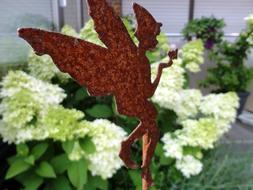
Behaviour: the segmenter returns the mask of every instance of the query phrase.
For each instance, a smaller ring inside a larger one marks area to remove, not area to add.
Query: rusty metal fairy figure
[[[151,81],[151,77],[150,64],[145,54],[147,50],[155,48],[158,43],[156,39],[160,32],[161,23],[157,23],[150,13],[138,4],[134,3],[133,7],[136,17],[138,25],[135,35],[139,41],[138,48],[134,43],[130,37],[120,17],[116,15],[111,7],[106,2],[106,0],[87,0],[89,7],[89,13],[94,21],[95,27],[99,37],[106,47],[102,47],[80,39],[52,32],[30,28],[22,28],[18,30],[18,35],[29,43],[33,48],[37,55],[42,55],[47,54],[51,56],[54,62],[61,71],[68,73],[81,85],[86,87],[91,96],[104,96],[111,95],[115,96],[118,113],[138,118],[140,122],[136,128],[123,143],[119,155],[127,167],[134,169],[139,166],[130,158],[131,150],[131,146],[134,142],[142,137],[143,141],[142,170],[143,190],[148,190],[152,183],[152,179],[149,167],[156,145],[159,139],[159,131],[157,127],[156,120],[157,112],[150,99],[153,95],[158,85],[163,69],[169,67],[177,56],[177,50],[169,52],[170,61],[167,63],[161,63],[158,68],[158,73],[153,83]]]

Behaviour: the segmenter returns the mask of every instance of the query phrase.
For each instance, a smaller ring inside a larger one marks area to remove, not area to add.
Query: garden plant
[[[203,17],[194,19],[187,23],[187,24],[182,31],[183,37],[187,40],[198,39],[202,39],[204,43],[205,48],[208,49],[212,49],[212,47],[216,44],[221,42],[224,35],[223,29],[225,25],[225,23],[223,19],[218,19],[213,16],[211,17]]]
[[[246,28],[240,32],[239,36],[232,42],[223,39],[221,43],[217,43],[210,52],[209,55],[210,59],[215,62],[216,66],[208,70],[208,74],[205,80],[200,84],[205,87],[213,86],[217,92],[226,92],[230,91],[241,92],[245,92],[248,86],[253,78],[253,68],[248,67],[245,65],[245,61],[247,58],[249,53],[253,46],[253,15],[249,15],[249,16],[245,18],[246,24]]]

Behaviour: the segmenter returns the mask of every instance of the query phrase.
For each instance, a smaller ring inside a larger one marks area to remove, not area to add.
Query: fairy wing
[[[94,20],[95,28],[96,32],[98,33],[99,37],[101,40],[106,46],[109,49],[118,51],[123,54],[133,53],[137,53],[137,48],[130,36],[120,17],[114,13],[112,6],[111,8],[106,1],[107,0],[87,0],[89,7],[89,14],[92,18]]]
[[[51,56],[54,62],[61,71],[68,73],[82,86],[86,86],[90,94],[94,96],[102,96],[106,95],[113,94],[113,82],[112,61],[111,56],[107,49],[89,42],[76,38],[64,35],[59,33],[51,32],[43,30],[30,28],[23,28],[18,30],[18,35],[25,40],[31,45],[34,50],[36,54],[41,55],[47,54]]]
[[[129,54],[137,52],[137,48],[129,35],[127,30],[119,16],[114,13],[113,8],[109,6],[105,0],[87,0],[89,7],[89,13],[95,23],[95,28],[101,40],[108,48],[108,49],[112,49],[118,51],[123,50],[125,54]],[[135,34],[141,44],[145,44],[143,45],[148,48],[144,50],[155,48],[157,42],[156,39],[157,35],[159,35],[162,24],[157,22],[151,14],[145,8],[141,6],[134,2],[133,7],[134,11],[138,25]]]

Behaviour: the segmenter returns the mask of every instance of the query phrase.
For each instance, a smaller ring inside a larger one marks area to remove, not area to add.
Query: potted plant
[[[198,19],[195,19],[191,21],[186,25],[182,31],[182,33],[185,39],[190,40],[193,38],[202,39],[203,42],[206,49],[210,49],[214,46],[213,45],[222,41],[222,37],[224,36],[223,27],[224,29],[225,24],[223,19],[218,19],[212,16],[213,17],[202,17]]]
[[[215,45],[212,49],[209,54],[210,59],[216,63],[216,67],[208,69],[208,74],[205,80],[201,82],[201,86],[206,87],[214,86],[216,92],[224,92],[233,91],[237,92],[240,99],[241,104],[237,114],[241,113],[248,96],[249,96],[249,92],[247,92],[247,88],[249,84],[253,78],[253,68],[248,67],[245,65],[245,61],[247,58],[250,50],[253,46],[253,15],[248,16],[250,17],[245,18],[247,24],[245,29],[241,31],[239,35],[234,42],[230,42],[224,39],[221,43]]]

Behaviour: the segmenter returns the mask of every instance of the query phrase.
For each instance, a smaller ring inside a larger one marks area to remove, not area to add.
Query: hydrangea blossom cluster
[[[156,91],[152,99],[156,104],[162,105],[162,103],[164,107],[170,109],[173,105],[174,107],[174,102],[178,102],[180,99],[180,95],[176,92],[182,89],[184,84],[186,81],[184,77],[185,70],[181,67],[181,62],[180,60],[176,60],[172,66],[168,69],[164,70],[160,80],[159,86]],[[152,63],[151,69],[152,79],[154,80],[157,71],[158,63],[154,63],[153,65]],[[160,62],[167,62],[169,58],[165,58]]]
[[[48,55],[38,56],[32,51],[31,51],[28,58],[28,69],[30,74],[38,79],[49,82],[55,77],[62,83],[66,83],[70,78],[69,74],[63,73],[57,68],[53,62],[52,58]]]
[[[246,21],[247,25],[249,28],[253,28],[253,14],[251,14],[243,19]]]
[[[189,119],[182,122],[183,129],[179,130],[178,129],[175,133],[182,146],[201,147],[199,148],[206,149],[212,148],[214,147],[214,143],[219,139],[219,129],[216,123],[216,120],[212,118],[201,118],[199,119]]]
[[[176,168],[181,171],[186,178],[188,178],[194,175],[196,175],[200,173],[202,171],[203,165],[199,160],[192,156],[191,155],[187,155],[182,159],[176,162]]]
[[[200,65],[204,63],[203,52],[204,54],[204,46],[202,40],[198,39],[199,40],[194,40],[190,42],[185,44],[182,48],[181,52],[181,56],[183,61],[183,66],[184,64],[185,68],[191,72],[195,73],[200,71]]]
[[[2,80],[1,87],[0,96],[2,99],[0,106],[0,114],[2,115],[2,119],[0,122],[0,133],[4,141],[18,144],[24,142],[35,140],[40,140],[51,139],[62,142],[69,141],[74,141],[74,146],[72,151],[69,155],[70,160],[78,160],[84,157],[90,161],[88,167],[93,175],[98,175],[105,179],[111,177],[123,164],[118,155],[120,148],[120,144],[127,134],[123,129],[107,120],[96,120],[92,122],[84,120],[84,113],[74,109],[67,109],[60,105],[62,101],[66,96],[63,90],[57,86],[37,79],[21,71],[12,71]],[[77,140],[86,136],[89,136],[95,145],[97,150],[91,154],[85,154],[79,144]]]
[[[44,138],[42,139],[51,138],[57,141],[63,141],[76,139],[81,138],[88,134],[90,128],[90,124],[87,120],[83,120],[84,116],[83,112],[73,109],[67,109],[61,106],[62,105],[58,105],[56,106],[50,106],[44,114],[39,118],[38,119],[37,126],[37,130],[36,130],[38,138]]]
[[[123,165],[123,163],[117,154],[120,150],[122,140],[126,137],[126,132],[120,127],[114,124],[108,120],[102,119],[98,119],[92,122],[86,121],[86,125],[89,126],[87,135],[92,137],[92,141],[96,148],[96,152],[89,154],[85,153],[81,147],[78,141],[75,141],[71,152],[68,156],[70,160],[74,161],[79,160],[82,158],[86,158],[89,162],[88,168],[93,176],[97,175],[100,176],[104,179],[111,178],[116,171]]]
[[[80,35],[79,36],[80,38],[90,42],[101,46],[105,46],[101,40],[99,38],[97,33],[94,29],[94,21],[91,19],[90,19],[80,31]]]
[[[178,93],[179,97],[180,97],[176,104],[174,104],[174,109],[178,116],[180,120],[183,120],[187,118],[192,118],[196,117],[199,113],[199,107],[201,103],[202,95],[200,91],[196,89],[190,89],[186,90],[180,90]]]
[[[247,35],[249,35],[248,39],[251,45],[253,45],[253,31],[252,33],[253,29],[253,14],[250,14],[250,15],[244,18],[246,22],[247,26],[247,31],[249,34]]]
[[[220,135],[221,135],[226,132],[230,129],[230,123],[235,121],[236,115],[236,110],[239,106],[239,100],[237,94],[233,92],[227,92],[229,93],[221,94],[211,94],[206,96],[202,98],[202,100],[201,104],[199,108],[201,113],[205,115],[206,116],[214,118],[219,126],[219,131]]]
[[[183,127],[174,132],[165,134],[162,140],[164,143],[165,156],[173,158],[176,160],[176,168],[181,171],[184,176],[187,177],[200,173],[202,169],[202,164],[200,160],[202,158],[202,154],[201,150],[211,149],[224,133],[228,131],[230,127],[230,123],[234,121],[236,116],[236,110],[238,106],[238,98],[235,92],[230,92],[223,94],[211,94],[204,97],[198,89],[184,89],[186,69],[194,72],[199,70],[189,69],[188,65],[194,64],[199,66],[203,61],[203,51],[201,47],[203,46],[202,41],[195,41],[189,45],[185,45],[181,51],[179,59],[175,61],[175,62],[171,68],[163,71],[163,75],[156,92],[152,98],[152,101],[156,103],[161,107],[172,110],[178,115],[178,123]],[[158,64],[154,64],[152,67],[152,76],[155,76]],[[196,150],[190,153],[186,151],[184,151],[190,147]],[[162,62],[166,62],[167,58],[161,61]],[[194,50],[195,46],[198,50]]]
[[[123,164],[121,160],[118,155],[118,154],[120,150],[122,140],[127,136],[126,132],[120,127],[114,124],[107,120],[102,119],[98,119],[94,121],[93,121],[91,125],[91,129],[89,133],[90,136],[92,136],[92,140],[96,147],[96,152],[93,154],[88,155],[87,157],[90,163],[88,167],[92,174],[93,175],[98,175],[102,177],[104,179],[112,177],[112,176]]]
[[[194,114],[190,115],[189,114],[187,119],[184,114],[181,119],[178,113],[179,118],[178,121],[181,125],[183,129],[179,129],[172,133],[166,133],[162,139],[164,146],[165,156],[171,157],[176,159],[176,163],[180,162],[181,163],[184,158],[190,154],[184,154],[184,149],[187,147],[193,147],[199,149],[199,153],[193,156],[197,159],[201,159],[201,149],[205,150],[214,148],[215,143],[219,140],[222,135],[230,129],[230,123],[233,122],[236,116],[236,109],[238,106],[238,98],[236,94],[231,92],[232,93],[214,95],[212,94],[206,97],[202,97],[200,101],[196,105],[196,110],[192,109]],[[216,113],[215,110],[217,109],[216,105],[223,104],[224,107]],[[176,167],[181,171],[185,177],[189,177],[189,171],[186,176],[184,170],[182,170],[182,164],[181,167]],[[206,104],[207,99],[209,99],[209,103],[213,106],[209,107]],[[177,110],[172,107],[170,109],[175,111],[177,114]],[[192,175],[199,174],[193,171]],[[215,97],[211,101],[210,97]],[[189,113],[191,111],[189,107]],[[195,114],[195,117],[192,116]],[[176,102],[180,104],[180,102]],[[184,112],[187,113],[187,111]]]
[[[2,99],[0,106],[0,113],[2,116],[2,120],[0,128],[0,132],[4,141],[11,143],[18,143],[33,140],[39,140],[47,138],[53,138],[56,130],[57,130],[57,126],[53,126],[47,125],[56,118],[58,114],[62,113],[62,120],[60,122],[64,119],[76,119],[80,118],[80,113],[78,113],[74,110],[70,110],[66,113],[60,111],[64,108],[60,108],[59,103],[67,96],[62,89],[55,85],[50,84],[37,79],[21,71],[11,71],[3,80],[1,84],[2,87],[0,92],[0,96]],[[63,136],[65,135],[61,132],[58,132]],[[44,121],[48,122],[46,126]],[[51,110],[56,109],[54,112]],[[73,118],[70,118],[70,114]]]

